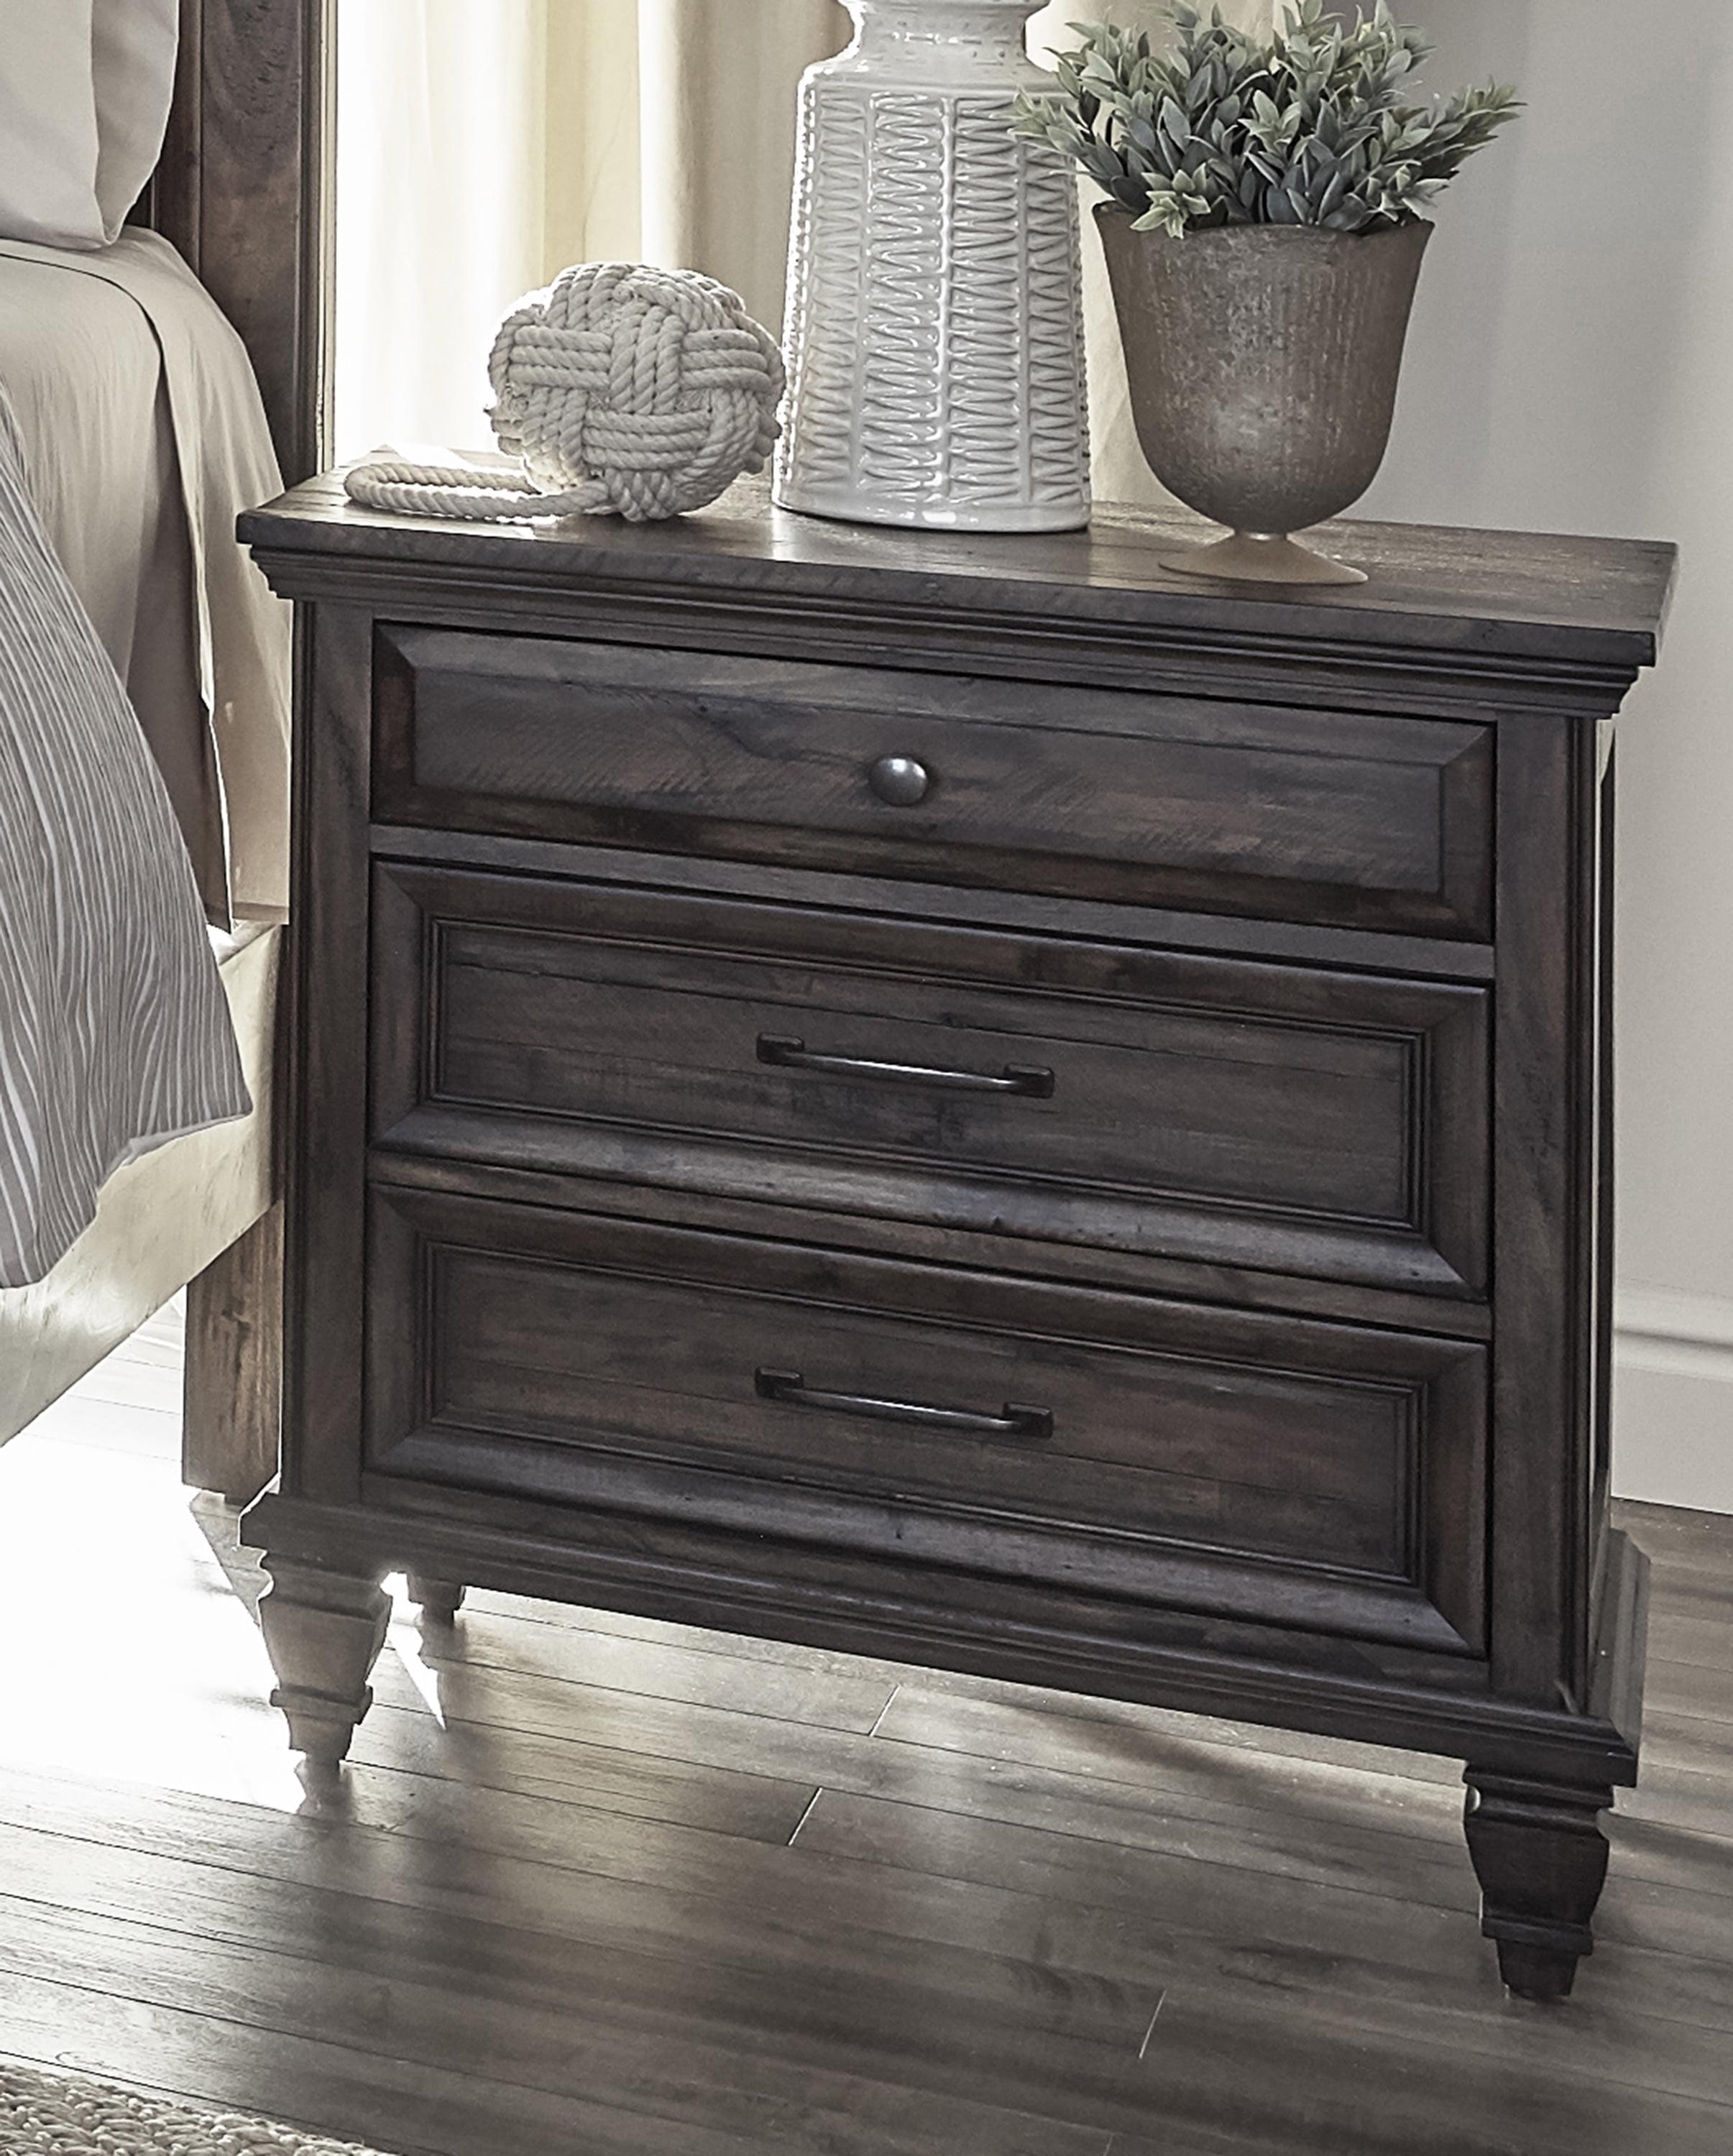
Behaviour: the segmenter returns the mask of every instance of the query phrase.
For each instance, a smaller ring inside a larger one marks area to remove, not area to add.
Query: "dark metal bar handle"
[[[1056,1075],[1051,1069],[1009,1065],[999,1074],[913,1065],[810,1051],[799,1038],[760,1035],[757,1056],[761,1064],[831,1075],[938,1087],[949,1090],[1045,1099],[1053,1097]]]
[[[759,1369],[754,1377],[759,1396],[786,1405],[966,1435],[1046,1442],[1053,1436],[1053,1415],[1050,1410],[1007,1404],[995,1415],[829,1391],[807,1386],[800,1373]]]

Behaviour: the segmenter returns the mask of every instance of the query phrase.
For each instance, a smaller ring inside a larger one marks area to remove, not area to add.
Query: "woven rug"
[[[111,2084],[0,2062],[0,2149],[7,2156],[377,2156],[373,2153],[262,2120],[184,2107]]]

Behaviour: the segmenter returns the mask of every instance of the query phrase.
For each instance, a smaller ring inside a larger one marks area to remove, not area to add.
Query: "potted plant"
[[[1019,101],[1016,130],[1065,151],[1108,191],[1096,213],[1105,245],[1142,449],[1157,475],[1182,502],[1232,529],[1229,539],[1165,556],[1165,565],[1190,573],[1284,584],[1363,582],[1361,572],[1295,543],[1291,535],[1343,512],[1371,485],[1388,446],[1403,351],[1430,225],[1423,209],[1520,109],[1514,91],[1495,84],[1425,106],[1407,100],[1410,77],[1432,49],[1416,30],[1397,26],[1383,0],[1349,23],[1326,14],[1323,0],[1294,0],[1284,27],[1263,38],[1176,4],[1171,49],[1114,24],[1082,25],[1082,44],[1058,62],[1058,92]]]

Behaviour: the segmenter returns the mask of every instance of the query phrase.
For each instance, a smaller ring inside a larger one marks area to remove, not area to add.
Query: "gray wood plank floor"
[[[175,1325],[161,1320],[0,1460],[0,2055],[71,2065],[372,2142],[400,2156],[1729,2156],[1733,2150],[1733,1521],[1643,1510],[1630,1521],[1657,1563],[1648,1772],[1620,1811],[1598,1950],[1563,2010],[1507,2002],[1478,1936],[1456,1765],[486,1595],[442,1641],[396,1625],[346,1788],[314,1800],[291,1771],[249,1604],[260,1581],[224,1510],[177,1487]]]

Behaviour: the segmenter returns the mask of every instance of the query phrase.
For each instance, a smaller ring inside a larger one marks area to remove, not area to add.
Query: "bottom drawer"
[[[370,1232],[369,1462],[375,1472],[822,1543],[1462,1654],[1482,1648],[1486,1351],[1473,1344],[1154,1301],[468,1199],[383,1188],[373,1194]]]

